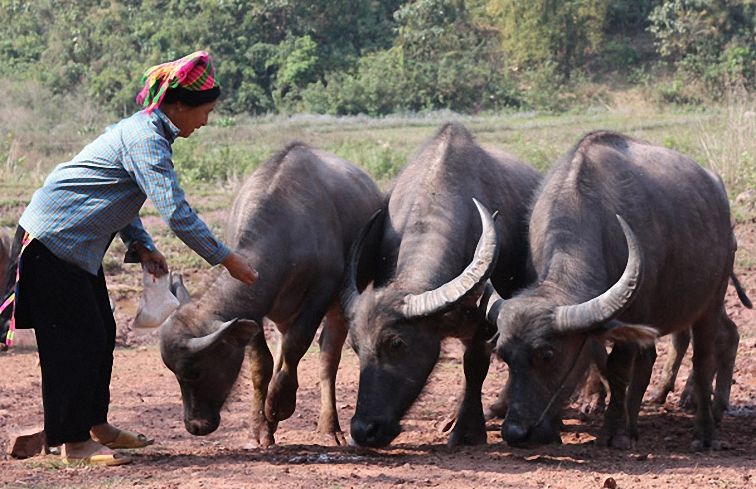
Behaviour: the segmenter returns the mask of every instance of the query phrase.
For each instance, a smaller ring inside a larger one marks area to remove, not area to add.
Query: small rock
[[[604,481],[603,488],[610,489],[616,489],[617,487],[617,483],[611,476]]]
[[[649,457],[649,454],[640,454],[635,456],[635,460],[638,461],[647,461]]]

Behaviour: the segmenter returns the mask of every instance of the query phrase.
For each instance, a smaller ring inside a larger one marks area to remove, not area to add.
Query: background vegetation
[[[610,80],[638,85],[652,84],[662,75],[666,81],[650,91],[664,102],[699,104],[721,99],[733,86],[753,90],[756,70],[756,3],[752,0],[383,0],[0,0],[0,69],[0,77],[22,83],[35,82],[54,94],[76,94],[119,116],[134,111],[133,99],[143,69],[202,48],[215,55],[225,93],[220,111],[227,114],[308,113],[383,115],[396,112],[447,109],[465,113],[502,110],[564,110],[595,102],[603,95],[585,87]]]
[[[756,3],[752,0],[348,0],[0,0],[0,166],[0,224],[13,227],[30,197],[56,163],[69,159],[109,124],[134,111],[139,78],[146,67],[204,48],[214,54],[224,94],[209,127],[174,145],[175,162],[192,203],[219,231],[238,182],[261,162],[294,138],[354,160],[385,187],[415,149],[444,122],[455,119],[466,125],[481,142],[506,149],[544,171],[588,130],[611,128],[682,151],[723,175],[739,222],[756,220],[756,106],[752,95],[756,78]],[[144,211],[146,223],[175,263],[201,267],[203,263],[176,240],[148,207]],[[108,265],[120,269],[117,244]]]

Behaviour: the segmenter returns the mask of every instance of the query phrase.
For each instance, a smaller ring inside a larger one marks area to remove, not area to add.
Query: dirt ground
[[[311,348],[300,365],[300,386],[297,409],[292,418],[280,423],[275,447],[257,452],[243,449],[248,440],[252,384],[245,370],[223,411],[220,429],[205,437],[193,437],[183,427],[180,394],[174,375],[161,363],[155,331],[137,334],[129,328],[139,298],[132,287],[140,278],[136,270],[125,284],[110,282],[117,304],[116,317],[120,331],[111,386],[111,421],[116,425],[144,432],[157,440],[153,446],[133,452],[134,464],[110,468],[64,467],[53,454],[18,461],[7,457],[8,433],[17,428],[42,423],[40,381],[35,350],[15,348],[0,357],[0,487],[25,488],[257,488],[441,487],[446,488],[674,488],[688,487],[741,488],[756,486],[756,313],[741,306],[732,288],[728,292],[728,312],[738,325],[741,336],[729,412],[724,417],[720,438],[729,442],[732,448],[720,452],[691,453],[693,417],[676,406],[690,367],[690,352],[685,360],[674,391],[663,406],[644,405],[639,422],[641,437],[635,449],[627,452],[605,448],[595,443],[602,422],[599,416],[581,416],[573,407],[566,412],[563,444],[531,449],[513,449],[501,441],[498,421],[489,422],[488,445],[469,448],[446,448],[446,436],[439,429],[462,385],[461,349],[455,341],[445,343],[441,358],[425,390],[403,421],[403,432],[388,449],[379,450],[326,446],[315,432],[318,414],[317,347]],[[358,362],[353,352],[346,346],[337,386],[339,414],[342,428],[347,429],[355,407],[358,379]],[[506,377],[506,365],[494,360],[484,387],[484,405],[490,405]],[[756,250],[756,222],[735,229],[742,249]],[[753,264],[737,272],[752,299],[756,299],[756,268]],[[651,387],[656,384],[669,347],[668,337],[658,343],[659,356]],[[186,281],[196,283],[207,270],[200,270]]]

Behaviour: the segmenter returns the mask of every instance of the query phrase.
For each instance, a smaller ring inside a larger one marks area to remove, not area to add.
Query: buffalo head
[[[351,343],[360,360],[360,377],[356,411],[351,423],[351,437],[360,445],[379,447],[389,444],[400,432],[400,420],[420,393],[439,356],[441,340],[447,331],[458,328],[465,322],[478,325],[479,314],[476,310],[477,295],[494,268],[498,251],[498,245],[492,217],[479,202],[475,201],[482,223],[482,231],[471,263],[455,278],[432,290],[416,293],[408,293],[398,281],[392,281],[382,288],[369,284],[362,293],[358,291],[355,278],[357,265],[366,237],[376,225],[377,217],[365,228],[353,248],[347,272],[347,283],[342,296],[342,304],[350,322],[350,335]]]
[[[207,329],[213,332],[197,337],[190,333],[191,316],[184,311],[180,309],[161,326],[160,337],[161,356],[165,364],[175,375],[180,386],[184,411],[184,421],[187,431],[194,435],[206,435],[216,430],[220,422],[220,410],[231,390],[238,376],[244,355],[244,348],[254,334],[261,331],[257,323],[250,320],[235,319],[224,323],[220,321],[211,321]]]
[[[514,446],[555,442],[560,442],[561,409],[585,373],[590,360],[590,347],[587,343],[597,337],[608,335],[616,339],[644,341],[655,339],[656,331],[646,326],[625,324],[614,319],[628,306],[636,293],[641,276],[641,254],[638,242],[633,232],[621,217],[617,216],[625,236],[628,248],[628,258],[624,272],[618,281],[602,294],[587,301],[576,304],[570,302],[572,292],[561,285],[544,281],[507,300],[503,300],[488,282],[480,304],[488,320],[498,328],[495,352],[509,366],[509,380],[507,384],[509,405],[502,431],[502,438]]]

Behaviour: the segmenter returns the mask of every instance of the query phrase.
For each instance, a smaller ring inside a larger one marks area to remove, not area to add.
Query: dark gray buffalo
[[[259,280],[251,287],[233,279],[224,271],[198,300],[181,306],[161,328],[161,351],[164,362],[176,375],[182,392],[185,428],[194,435],[204,435],[216,430],[220,421],[220,410],[238,376],[245,350],[248,346],[254,392],[251,446],[272,446],[278,422],[292,416],[296,401],[298,363],[311,344],[321,320],[326,318],[320,339],[321,355],[321,410],[318,429],[337,443],[344,443],[335,407],[335,378],[347,329],[337,299],[350,246],[360,230],[381,204],[381,194],[368,175],[351,164],[334,156],[297,143],[292,145],[260,167],[243,185],[232,207],[227,226],[227,244],[246,257],[259,273]],[[261,326],[264,316],[274,322],[282,335],[275,363],[267,344]]]
[[[502,300],[489,286],[481,302],[490,320],[499,326],[496,352],[509,366],[509,409],[501,431],[504,439],[513,445],[559,441],[560,409],[589,364],[589,343],[596,338],[612,338],[615,343],[606,363],[611,399],[605,415],[604,433],[610,446],[629,447],[637,437],[637,417],[642,396],[647,386],[656,354],[652,344],[654,337],[691,329],[694,339],[694,374],[698,403],[694,448],[716,446],[710,398],[714,371],[731,375],[738,342],[737,328],[724,312],[724,296],[732,270],[736,244],[731,226],[728,200],[721,179],[682,154],[612,132],[589,133],[550,171],[534,204],[530,221],[530,249],[538,281],[509,300]],[[640,349],[638,341],[652,347]]]
[[[457,337],[465,344],[464,364],[465,380],[464,394],[449,441],[451,445],[485,443],[486,437],[481,400],[481,387],[488,370],[490,350],[485,341],[494,331],[476,310],[476,300],[488,275],[505,295],[527,283],[527,205],[540,179],[535,169],[509,155],[482,149],[460,124],[446,124],[419,152],[396,179],[385,207],[366,229],[354,249],[342,302],[350,322],[350,339],[360,361],[360,378],[356,411],[351,423],[351,437],[360,445],[379,447],[389,444],[400,432],[400,420],[419,394],[438,358],[442,337]],[[354,279],[356,271],[364,269],[373,282],[360,292]],[[486,208],[500,211],[495,225]]]

